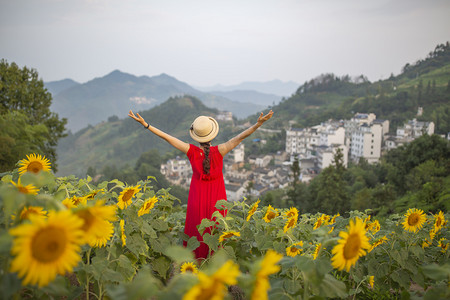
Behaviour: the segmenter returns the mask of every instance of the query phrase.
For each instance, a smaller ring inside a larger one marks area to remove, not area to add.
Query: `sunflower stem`
[[[355,292],[352,299],[355,299],[356,295],[360,285],[367,279],[365,277],[364,279],[360,281],[360,282],[357,286],[355,290]]]

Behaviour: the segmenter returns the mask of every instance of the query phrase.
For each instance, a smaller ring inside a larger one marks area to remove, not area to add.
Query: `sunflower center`
[[[437,218],[436,222],[436,226],[439,227],[440,227],[442,223],[440,218]]]
[[[77,215],[85,221],[82,227],[82,230],[86,232],[89,230],[94,222],[95,216],[88,210],[84,210],[77,213]]]
[[[353,258],[357,256],[361,247],[361,241],[359,235],[356,233],[352,233],[354,234],[350,234],[344,247],[343,251],[343,255],[346,260],[352,259]]]
[[[416,213],[412,213],[408,218],[408,225],[413,226],[417,225],[419,221],[419,215]]]
[[[228,238],[234,235],[232,234],[234,233],[228,233],[226,234],[225,234],[224,238]]]
[[[134,195],[134,191],[132,190],[127,190],[124,194],[122,198],[124,202],[126,202],[130,200],[133,196]]]
[[[298,248],[294,246],[291,247],[291,252],[295,253],[296,252],[298,251]]]
[[[267,218],[267,219],[271,220],[271,219],[275,218],[276,215],[275,212],[270,211],[269,213],[268,211]]]
[[[63,253],[66,247],[67,241],[67,237],[64,231],[60,228],[51,227],[47,227],[40,230],[33,238],[31,244],[31,253],[34,258],[38,261],[42,263],[49,263],[58,260]]]
[[[72,200],[72,201],[75,206],[77,206],[82,202],[82,198],[78,197],[74,197]]]
[[[145,210],[148,210],[152,208],[153,203],[150,202],[145,205]]]
[[[187,267],[186,265],[185,271],[190,272],[194,272],[194,270],[192,266],[188,265]]]
[[[27,194],[29,193],[29,191],[26,187],[22,186],[18,186],[18,190],[22,193]]]
[[[43,171],[43,166],[40,162],[36,161],[33,161],[29,163],[27,167],[27,171],[34,173],[39,173],[42,169]]]

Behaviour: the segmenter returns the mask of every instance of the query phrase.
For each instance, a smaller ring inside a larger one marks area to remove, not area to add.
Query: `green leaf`
[[[165,251],[162,253],[172,259],[174,262],[179,263],[190,261],[194,261],[194,256],[192,251],[184,247],[176,245],[166,248]]]
[[[147,256],[148,254],[148,246],[143,238],[138,233],[134,233],[127,237],[127,248],[131,251],[137,256],[142,255]]]
[[[142,221],[142,226],[140,228],[143,233],[148,235],[149,237],[154,239],[157,238],[157,234],[153,228],[150,224],[144,221],[143,223]]]
[[[118,259],[118,263],[119,267],[118,269],[124,278],[131,280],[131,279],[134,275],[136,271],[132,263],[128,257],[122,254],[121,254]]]
[[[218,247],[218,234],[210,235],[209,233],[205,233],[203,236],[203,240],[205,244],[207,244],[212,251],[217,251]]]
[[[286,291],[290,294],[294,294],[298,292],[301,288],[302,287],[299,281],[286,278],[283,283],[283,285]]]
[[[122,282],[125,278],[124,277],[121,273],[116,271],[109,268],[107,268],[102,272],[101,277],[102,281],[118,282]]]
[[[441,266],[434,264],[423,266],[421,268],[425,276],[437,281],[449,279],[450,275],[450,263],[449,265],[448,263]]]
[[[330,298],[337,298],[335,297],[343,298],[348,296],[347,290],[346,286],[344,282],[338,280],[329,274],[326,274],[320,286],[321,295]]]
[[[187,243],[187,248],[193,251],[193,250],[197,249],[200,245],[200,242],[198,241],[196,236],[194,236],[190,238],[189,239]]]
[[[410,284],[410,278],[407,272],[403,270],[400,269],[391,274],[391,278],[401,286],[405,289],[408,289]]]
[[[197,227],[200,234],[203,234],[204,230],[209,227],[213,226],[217,223],[206,218],[205,217]]]
[[[158,231],[167,231],[168,229],[167,221],[166,223],[165,221],[158,219],[151,221],[151,224],[154,229]]]
[[[420,260],[422,260],[424,257],[424,249],[421,247],[417,245],[414,245],[410,247],[410,249],[411,253],[412,253]]]
[[[224,247],[224,250],[231,259],[236,260],[236,256],[234,248],[231,246],[228,245]]]
[[[86,270],[87,272],[92,274],[96,280],[100,280],[100,277],[101,279],[103,273],[108,267],[108,261],[103,258],[95,257],[94,257],[91,262],[91,264],[86,266]]]
[[[165,257],[161,256],[152,262],[152,269],[156,271],[161,277],[165,279],[167,276],[167,272],[169,269],[171,265],[171,262]]]
[[[226,200],[219,200],[218,202],[217,200],[215,207],[220,210],[224,210],[225,209],[230,210],[234,205],[234,203]]]

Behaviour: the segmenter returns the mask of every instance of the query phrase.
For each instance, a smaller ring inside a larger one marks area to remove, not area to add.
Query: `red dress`
[[[210,147],[210,151],[209,155],[210,161],[210,174],[204,174],[203,169],[203,165],[204,153],[202,149],[190,143],[190,147],[187,153],[193,172],[189,192],[187,209],[184,233],[191,237],[195,235],[200,242],[200,246],[194,250],[195,255],[197,259],[207,258],[209,251],[209,247],[203,241],[203,239],[197,229],[197,225],[199,225],[204,218],[211,219],[212,214],[219,209],[215,208],[217,200],[226,200],[226,193],[222,170],[223,166],[223,158],[218,150],[218,146]],[[221,211],[224,216],[226,211]],[[184,242],[185,247],[188,243]],[[204,233],[209,232],[206,229]]]

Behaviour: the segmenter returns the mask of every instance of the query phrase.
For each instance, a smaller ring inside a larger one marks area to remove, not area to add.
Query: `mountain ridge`
[[[45,84],[49,91],[59,91],[54,94],[51,110],[68,119],[68,129],[75,132],[89,125],[95,125],[111,116],[125,117],[129,109],[138,110],[145,110],[162,103],[171,97],[186,95],[190,95],[198,98],[207,106],[221,110],[230,111],[238,118],[242,118],[261,110],[266,106],[248,102],[238,102],[219,95],[201,92],[165,73],[151,77],[143,75],[139,77],[118,70],[114,70],[102,77],[98,77],[82,84],[75,84],[75,82],[65,82],[67,88],[63,88],[64,82],[50,82]]]

